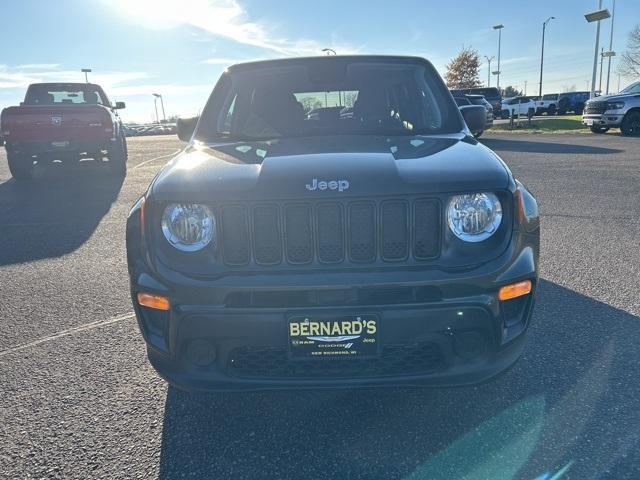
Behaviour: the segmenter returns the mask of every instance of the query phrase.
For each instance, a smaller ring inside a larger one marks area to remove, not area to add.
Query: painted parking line
[[[86,331],[110,325],[122,321],[130,319],[135,317],[135,313],[131,312],[109,319],[96,321],[79,326],[60,331],[51,335],[39,339],[28,343],[16,346],[0,352],[0,357],[1,357],[27,349],[41,344]]]
[[[180,149],[177,150],[171,153],[156,157],[150,159],[140,163],[134,166],[129,168],[129,170],[133,170],[138,168],[148,163],[161,159],[176,155],[178,153],[182,150]]]

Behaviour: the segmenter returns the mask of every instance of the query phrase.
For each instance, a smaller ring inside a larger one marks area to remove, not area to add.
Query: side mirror
[[[473,133],[481,131],[485,129],[486,123],[487,112],[484,106],[478,105],[471,105],[467,106],[463,106],[459,107],[461,113],[470,131]]]
[[[126,107],[126,106],[125,102],[124,102],[119,101],[115,103],[115,109],[125,109]]]
[[[193,117],[184,119],[181,118],[177,119],[177,134],[180,140],[185,142],[189,142],[195,130],[199,117]]]

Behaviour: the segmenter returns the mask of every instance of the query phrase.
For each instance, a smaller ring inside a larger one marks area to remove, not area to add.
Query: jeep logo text
[[[321,190],[337,190],[341,192],[347,190],[350,186],[349,181],[345,180],[335,180],[325,181],[314,178],[310,184],[306,184],[306,189],[310,191]]]

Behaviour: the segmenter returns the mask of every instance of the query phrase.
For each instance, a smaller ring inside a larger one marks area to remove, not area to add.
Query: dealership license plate
[[[65,148],[69,146],[69,141],[54,141],[53,143],[52,141],[52,146],[56,148]]]
[[[585,119],[585,123],[588,127],[589,126],[593,125],[594,122],[593,119]]]
[[[378,355],[378,318],[373,315],[363,315],[359,316],[346,316],[327,319],[308,316],[296,316],[289,318],[288,327],[289,350],[292,358],[304,359],[319,358],[353,358],[372,357]]]

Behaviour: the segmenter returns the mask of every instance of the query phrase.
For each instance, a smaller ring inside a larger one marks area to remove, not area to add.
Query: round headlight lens
[[[183,203],[178,204],[174,203],[167,206],[164,211],[161,223],[163,233],[168,242],[174,247],[181,251],[190,252],[201,250],[211,242],[214,237],[215,231],[215,219],[211,211],[207,206],[199,204]]]
[[[459,195],[451,197],[449,202],[447,214],[448,218],[448,224],[452,232],[460,239],[467,242],[480,242],[490,237],[498,228],[501,222],[502,216],[502,210],[500,202],[496,195],[492,193],[476,193],[472,194]]]

